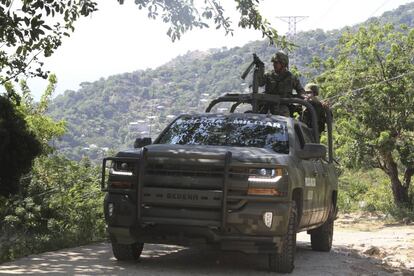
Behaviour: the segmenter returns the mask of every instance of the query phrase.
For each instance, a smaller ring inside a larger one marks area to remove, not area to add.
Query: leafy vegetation
[[[44,156],[37,159],[30,174],[21,181],[22,194],[8,198],[0,197],[0,219],[2,223],[0,227],[0,262],[29,254],[89,243],[93,241],[102,240],[106,237],[103,216],[103,194],[100,190],[99,177],[99,169],[93,166],[86,160],[82,162],[71,161],[59,156],[54,155],[48,157]]]
[[[139,9],[146,9],[148,13],[148,18],[155,19],[161,18],[164,23],[170,24],[167,34],[173,42],[178,39],[186,32],[195,28],[210,28],[209,23],[212,21],[216,29],[223,28],[226,35],[229,34],[233,35],[232,23],[231,18],[226,16],[226,12],[221,4],[219,0],[201,1],[198,2],[181,0],[176,1],[160,0],[139,0],[135,2]],[[275,43],[286,47],[291,46],[283,37],[279,37],[276,30],[270,26],[270,23],[262,16],[258,10],[258,4],[262,1],[258,0],[235,0],[236,8],[240,15],[238,26],[247,29],[261,30],[263,36],[268,38],[271,44]],[[125,0],[118,0],[119,3],[123,4]]]
[[[63,36],[69,36],[70,32],[74,30],[74,23],[82,16],[86,16],[96,10],[96,3],[89,0],[70,0],[58,1],[54,0],[44,1],[24,1],[2,0],[0,3],[0,42],[2,46],[0,50],[0,83],[3,84],[9,80],[16,79],[21,74],[29,76],[47,77],[47,72],[42,71],[42,57],[49,57],[61,44]]]
[[[411,206],[396,206],[393,201],[393,196],[390,190],[390,184],[387,175],[379,169],[373,169],[369,170],[365,169],[353,170],[344,170],[344,171],[339,180],[339,191],[338,202],[339,210],[344,213],[359,211],[382,213],[399,220],[408,219],[412,221],[414,220],[414,213]],[[412,203],[414,199],[414,190],[411,186],[411,200]]]
[[[0,262],[28,254],[82,244],[104,239],[105,235],[102,205],[103,201],[103,194],[100,190],[99,168],[91,164],[87,158],[79,162],[71,161],[55,153],[50,143],[63,134],[65,130],[63,121],[56,122],[45,114],[47,108],[56,83],[56,76],[50,75],[49,84],[39,103],[34,103],[27,85],[22,81],[20,93],[9,83],[5,83],[9,95],[13,95],[13,101],[1,96],[0,122],[1,132],[7,135],[7,140],[2,139],[2,151],[0,155],[1,175],[0,218]],[[6,178],[9,174],[14,178]]]
[[[14,101],[4,96],[0,96],[0,167],[2,168],[0,171],[0,195],[5,196],[16,194],[19,190],[18,180],[23,174],[28,173],[31,168],[32,162],[36,156],[40,154],[41,150],[41,146],[33,131],[31,131],[25,119],[23,114],[19,112]]]
[[[34,159],[41,154],[47,154],[52,152],[52,148],[48,143],[54,138],[63,135],[65,130],[63,122],[55,122],[49,117],[44,114],[47,108],[56,83],[56,77],[52,74],[49,78],[49,84],[40,102],[35,104],[25,81],[20,82],[20,92],[18,92],[10,82],[5,82],[5,89],[8,93],[4,96],[0,96],[0,138],[0,165],[2,169],[0,173],[0,195],[7,197],[19,191],[19,180],[22,175],[28,173],[30,170]]]
[[[377,24],[371,24],[367,27],[362,27],[355,33],[345,33],[342,37],[338,46],[336,57],[327,59],[323,64],[324,73],[318,77],[318,81],[323,84],[325,95],[335,100],[335,114],[337,118],[337,131],[339,135],[337,141],[338,151],[342,153],[343,161],[348,167],[361,168],[378,168],[384,171],[390,180],[394,201],[397,205],[410,204],[409,191],[412,176],[414,172],[414,115],[411,110],[414,105],[414,66],[412,59],[414,52],[414,31],[402,25],[398,31],[390,24],[381,25]],[[404,174],[400,179],[399,170],[403,170]]]

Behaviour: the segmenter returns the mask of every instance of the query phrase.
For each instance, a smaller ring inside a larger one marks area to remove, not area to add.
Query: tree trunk
[[[400,180],[399,177],[398,172],[398,168],[396,163],[393,159],[391,153],[385,153],[384,158],[385,164],[387,169],[387,173],[391,181],[391,186],[393,194],[394,199],[394,203],[398,206],[409,203],[408,189],[409,185],[410,181],[405,181],[405,183],[403,184],[408,184],[408,185],[403,185]],[[411,181],[411,174],[409,178]],[[408,176],[407,173],[406,171],[406,176]]]

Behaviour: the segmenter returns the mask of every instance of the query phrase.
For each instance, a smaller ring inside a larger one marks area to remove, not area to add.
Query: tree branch
[[[376,160],[377,159],[378,168],[382,170],[388,174],[389,174],[389,171],[385,164],[382,164],[380,158],[377,156]]]
[[[214,10],[216,17],[220,18],[221,21],[223,25],[224,30],[225,29],[227,35],[229,33],[233,35],[233,31],[230,27],[230,22],[224,18],[223,13],[219,8],[218,4],[215,2],[210,1],[212,0],[207,0],[210,7]]]
[[[36,58],[39,54],[40,54],[45,50],[41,50],[37,53],[26,63],[24,68],[20,68],[17,72],[10,76],[4,79],[0,79],[0,85],[2,85],[11,80],[15,78],[19,75],[25,72],[26,70],[30,65]]]

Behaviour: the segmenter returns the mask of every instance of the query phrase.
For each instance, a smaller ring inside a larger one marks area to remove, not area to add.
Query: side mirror
[[[304,145],[304,147],[300,150],[298,152],[298,157],[302,159],[310,159],[325,158],[326,156],[327,151],[325,146],[320,144],[310,143],[308,143]]]
[[[134,143],[134,148],[141,148],[145,146],[150,145],[152,143],[152,139],[149,137],[145,137],[143,138],[136,138],[135,142]]]

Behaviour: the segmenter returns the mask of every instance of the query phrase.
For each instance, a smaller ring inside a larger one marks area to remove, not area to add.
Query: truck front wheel
[[[289,218],[288,230],[287,234],[283,240],[282,244],[281,253],[269,254],[269,269],[272,271],[282,273],[291,273],[294,268],[294,262],[296,247],[296,238],[297,216],[297,211],[296,204],[293,200],[291,210]]]
[[[115,242],[112,242],[112,250],[114,255],[117,260],[122,261],[127,261],[138,260],[142,252],[143,248],[143,243],[124,244],[120,244]]]

